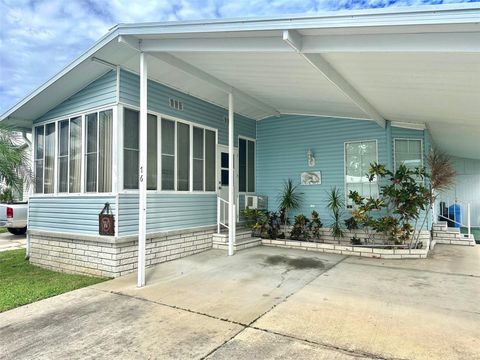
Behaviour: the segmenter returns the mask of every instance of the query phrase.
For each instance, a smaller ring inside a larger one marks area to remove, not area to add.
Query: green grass
[[[2,227],[0,227],[0,234],[3,233],[7,232],[8,230],[6,228]]]
[[[98,283],[108,279],[103,278],[75,275],[57,272],[41,268],[30,264],[28,260],[25,260],[25,249],[15,250],[0,252],[0,312],[5,311],[23,305],[80,288]]]

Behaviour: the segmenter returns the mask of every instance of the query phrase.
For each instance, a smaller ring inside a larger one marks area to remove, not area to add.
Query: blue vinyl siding
[[[225,119],[228,115],[228,110],[184,93],[178,91],[154,81],[148,80],[148,109],[157,112],[218,129],[219,144],[228,144],[228,127]],[[120,77],[120,101],[129,105],[139,106],[139,79],[138,75],[122,70]],[[256,134],[256,121],[237,114],[235,114],[235,141],[236,143],[239,135],[248,137],[255,138]],[[183,102],[183,110],[177,110],[169,106],[169,101],[170,97]]]
[[[278,198],[284,181],[291,177],[296,184],[300,184],[300,173],[307,171],[321,171],[322,185],[299,186],[299,190],[304,193],[304,198],[301,208],[297,211],[309,215],[313,209],[317,210],[327,227],[330,223],[330,214],[326,208],[328,191],[335,186],[344,192],[344,142],[363,140],[377,140],[379,163],[387,163],[387,142],[386,129],[380,127],[375,123],[368,121],[305,116],[283,116],[261,120],[257,125],[257,153],[256,174],[257,194],[268,196],[268,205],[270,210],[278,210]],[[313,167],[308,167],[306,154],[309,147],[313,151],[317,164]]]
[[[65,116],[95,108],[112,104],[116,102],[116,71],[111,70],[107,73],[96,80],[51,110],[35,121],[35,122],[39,122],[50,119]]]
[[[147,233],[151,233],[163,231],[178,230],[211,225],[216,225],[217,202],[215,193],[209,194],[173,194],[149,193],[147,196]],[[138,194],[119,194],[119,236],[133,235],[138,233]]]
[[[115,211],[115,204],[116,200],[115,196],[66,196],[58,197],[50,196],[48,197],[30,197],[29,202],[29,223],[28,225],[30,230],[40,230],[65,233],[75,233],[93,235],[98,235],[98,216],[107,201],[110,203],[113,211]]]

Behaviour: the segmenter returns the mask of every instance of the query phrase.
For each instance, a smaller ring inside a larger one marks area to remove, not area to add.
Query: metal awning
[[[92,61],[93,57],[139,74],[140,52],[148,54],[148,74],[149,78],[228,109],[228,93],[235,94],[235,111],[257,120],[280,114],[304,114],[333,117],[343,117],[374,121],[383,127],[385,119],[416,127],[427,126],[436,145],[452,155],[480,159],[479,141],[480,133],[480,4],[457,4],[415,8],[354,11],[287,17],[136,24],[120,24],[115,27],[84,54],[49,81],[5,113],[1,119],[25,128],[31,127],[32,120],[42,115],[109,70],[101,61]]]

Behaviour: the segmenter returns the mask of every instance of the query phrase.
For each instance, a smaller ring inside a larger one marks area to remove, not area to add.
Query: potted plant
[[[295,210],[299,208],[301,204],[303,196],[303,193],[298,191],[298,185],[294,185],[292,178],[284,182],[283,188],[281,193],[279,197],[279,203],[280,211],[284,213],[284,218],[283,216],[284,224],[283,222],[284,228],[284,233],[287,234],[288,218],[288,214],[291,210]]]
[[[328,194],[328,199],[327,208],[331,211],[332,217],[331,232],[335,240],[337,240],[340,244],[340,238],[344,236],[344,233],[341,224],[341,220],[344,203],[341,193],[339,189],[334,186]]]

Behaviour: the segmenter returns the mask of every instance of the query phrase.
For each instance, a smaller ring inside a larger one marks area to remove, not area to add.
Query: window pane
[[[248,192],[254,192],[255,190],[255,143],[252,141],[248,141],[248,172],[247,170],[248,178]]]
[[[224,186],[228,186],[229,184],[229,170],[223,170],[222,168],[221,173],[221,185]]]
[[[244,139],[239,139],[239,191],[242,192],[246,192],[247,190],[247,141]]]
[[[68,155],[68,151],[69,131],[69,120],[59,121],[59,133],[58,137],[59,143],[58,156],[63,156]]]
[[[194,159],[193,162],[193,190],[202,191],[203,191],[203,174],[204,160]]]
[[[35,193],[43,193],[43,166],[44,144],[44,126],[40,126],[35,128]]]
[[[82,135],[82,126],[81,117],[78,117],[70,120],[70,165],[69,172],[70,170],[69,179],[69,192],[73,193],[81,191],[81,171]]]
[[[174,190],[174,156],[168,155],[162,155],[162,189],[165,190]]]
[[[395,168],[397,169],[402,164],[406,165],[407,167],[412,169],[415,168],[423,166],[423,159],[421,145],[421,140],[417,139],[395,139]]]
[[[139,154],[137,150],[132,150],[124,149],[124,189],[138,189],[138,180]]]
[[[138,189],[139,154],[139,113],[136,111],[125,109],[124,114],[124,189]]]
[[[229,166],[229,154],[225,152],[222,152],[221,155],[221,168],[228,168]]]
[[[35,192],[38,193],[43,193],[43,160],[35,160]]]
[[[96,192],[97,188],[97,155],[96,153],[86,154],[86,164],[87,168],[86,177],[86,191],[89,192]]]
[[[366,141],[364,142],[358,142],[346,143],[345,148],[345,156],[346,188],[347,204],[351,205],[352,201],[348,197],[349,191],[356,191],[361,195],[365,197],[378,197],[378,186],[375,179],[371,184],[368,180],[367,174],[370,166],[372,163],[376,162],[377,156],[376,141]]]
[[[203,191],[204,173],[204,167],[203,154],[204,148],[203,129],[197,127],[193,127],[193,190]]]
[[[197,159],[203,159],[203,129],[197,127],[193,127],[193,157]]]
[[[87,128],[87,147],[86,152],[89,153],[96,152],[97,150],[97,115],[95,112],[94,114],[90,114],[86,116]]]
[[[205,191],[216,191],[215,177],[216,167],[215,168],[216,156],[216,145],[215,132],[207,130],[205,130]]]
[[[99,112],[99,130],[98,169],[98,192],[111,192],[112,188],[112,152],[113,130],[112,132],[113,124],[113,114],[112,110]]]
[[[177,123],[177,191],[189,191],[189,182],[190,160],[190,146],[189,125],[181,123]]]
[[[59,165],[58,174],[58,192],[67,192],[68,190],[68,156],[63,156],[58,158],[58,167]]]
[[[87,136],[86,141],[86,192],[97,192],[97,114],[86,115],[86,132]]]
[[[58,192],[68,192],[68,153],[69,131],[69,120],[65,120],[58,123],[59,130],[58,135]]]
[[[54,173],[55,151],[55,123],[50,123],[45,126],[45,166],[44,189],[44,193],[54,193]]]
[[[175,124],[173,121],[162,119],[162,126],[161,130],[162,136],[162,154],[166,154],[173,155],[175,154],[174,144],[175,130]]]
[[[157,190],[157,144],[158,143],[157,138],[158,138],[157,131],[157,117],[148,113],[147,130],[147,190]]]
[[[128,109],[124,109],[124,148],[133,149],[139,150],[139,112],[132,110]]]

